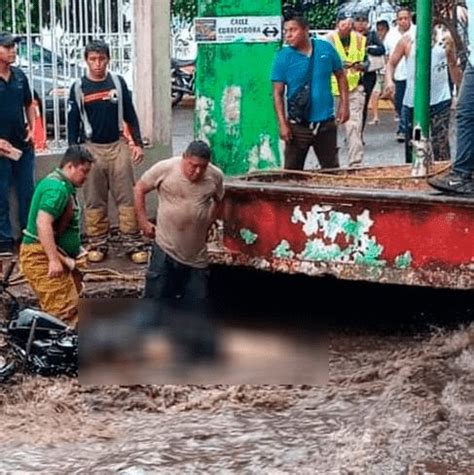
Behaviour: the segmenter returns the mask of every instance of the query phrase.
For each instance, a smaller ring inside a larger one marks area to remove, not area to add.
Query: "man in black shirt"
[[[84,187],[85,211],[85,229],[89,247],[89,261],[100,262],[105,258],[108,250],[109,221],[108,216],[108,196],[110,191],[117,205],[119,228],[127,252],[135,263],[145,263],[148,255],[144,252],[134,209],[133,193],[134,179],[132,164],[139,164],[143,159],[143,147],[138,120],[127,85],[122,77],[108,71],[110,52],[108,45],[102,41],[96,40],[89,43],[85,49],[85,58],[87,66],[87,74],[73,84],[70,91],[68,121],[68,137],[69,145],[84,142],[95,158],[96,162]],[[129,127],[133,143],[130,147],[123,135],[124,122]]]
[[[16,59],[16,45],[17,39],[9,33],[1,32],[0,37],[0,256],[10,256],[15,248],[10,219],[10,210],[9,195],[11,186],[14,185],[18,199],[19,211],[19,223],[22,230],[26,227],[29,209],[34,189],[34,172],[35,156],[32,141],[34,130],[35,109],[32,103],[32,95],[27,78],[21,69],[12,66]]]

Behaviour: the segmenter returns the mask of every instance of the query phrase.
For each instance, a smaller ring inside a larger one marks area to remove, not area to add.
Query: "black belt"
[[[312,122],[308,121],[298,122],[291,120],[289,120],[289,122],[296,125],[300,125],[300,126],[309,128],[311,130],[319,129],[320,126],[330,122],[331,122],[335,121],[333,117],[330,118],[325,120],[315,122],[311,121]]]

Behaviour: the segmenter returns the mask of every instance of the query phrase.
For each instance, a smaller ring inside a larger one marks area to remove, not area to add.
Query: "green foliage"
[[[180,17],[183,19],[190,21],[197,15],[197,0],[171,0],[171,9],[172,15]]]
[[[308,5],[305,9],[305,15],[310,23],[312,29],[328,29],[333,28],[335,20],[337,5],[337,0],[324,0],[326,1],[316,2],[312,5]],[[171,0],[171,9],[172,15],[177,16],[190,21],[197,15],[197,0]],[[283,0],[282,5],[283,9],[290,7],[297,7],[301,2],[301,0]]]
[[[411,9],[414,13],[416,10],[416,0],[398,0],[398,2],[397,2],[399,6],[407,7]]]
[[[13,2],[9,1],[2,6],[2,10],[0,13],[0,30],[13,31],[15,28],[17,33],[24,34],[27,32],[27,17],[25,4],[26,2],[22,0],[14,0]],[[39,32],[39,19],[40,3],[42,3],[43,23],[47,21],[48,19],[46,12],[49,10],[50,4],[49,0],[38,0],[34,2],[30,2],[31,22],[30,29],[31,27],[32,32]],[[13,25],[13,8],[15,11],[15,25]],[[60,0],[56,0],[57,9],[59,8]]]
[[[323,0],[318,2],[308,3],[304,6],[303,11],[305,18],[309,21],[311,29],[330,29],[334,28],[338,2],[337,0]],[[284,11],[289,8],[301,8],[301,0],[284,0],[282,6]]]
[[[334,28],[335,24],[336,14],[337,10],[337,6],[335,2],[332,3],[320,5],[307,11],[305,15],[310,24],[311,29],[330,29]]]

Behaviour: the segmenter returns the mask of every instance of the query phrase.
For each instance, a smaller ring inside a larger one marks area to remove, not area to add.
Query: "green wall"
[[[273,59],[280,46],[279,41],[270,43],[248,43],[200,44],[198,48],[195,123],[195,136],[209,142],[213,150],[214,162],[228,175],[242,174],[248,171],[277,168],[281,165],[277,122],[273,106],[270,75]],[[209,0],[198,0],[198,17],[238,16],[281,16],[281,0],[221,0],[217,2]]]

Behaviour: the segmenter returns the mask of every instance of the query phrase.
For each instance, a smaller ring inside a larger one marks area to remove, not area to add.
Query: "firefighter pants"
[[[133,193],[134,177],[129,148],[124,138],[116,142],[108,144],[86,143],[87,148],[96,160],[83,187],[85,207],[85,231],[88,238],[92,238],[107,235],[109,231],[108,205],[109,191],[114,199],[118,212],[119,230],[124,234],[138,234],[138,226],[135,213]]]

